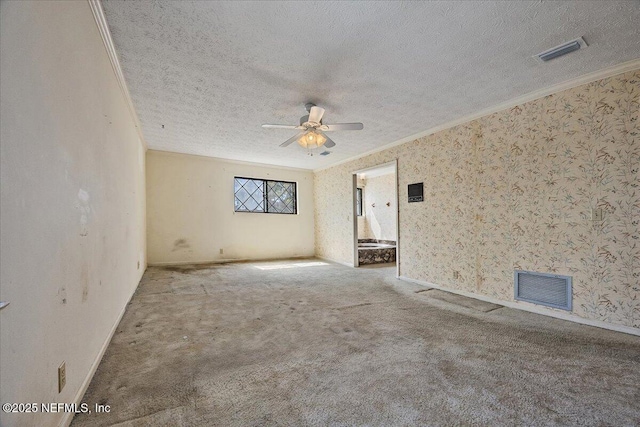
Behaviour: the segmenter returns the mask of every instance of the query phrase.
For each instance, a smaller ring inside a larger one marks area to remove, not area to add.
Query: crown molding
[[[337,162],[330,165],[319,168],[313,170],[314,173],[356,160],[418,139],[486,116],[507,109],[566,90],[570,89],[602,79],[610,77],[630,71],[640,69],[640,59],[635,59],[594,72],[589,73],[543,89],[537,90],[479,111],[477,112],[409,136],[366,152]]]
[[[138,117],[129,91],[122,70],[115,48],[102,6],[101,0],[87,0],[93,15],[115,75],[122,93],[128,106],[129,111],[134,122],[135,127],[142,145],[145,151],[148,147],[142,133],[141,125]]]

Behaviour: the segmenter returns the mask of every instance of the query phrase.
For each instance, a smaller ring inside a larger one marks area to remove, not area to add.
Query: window
[[[357,188],[356,197],[356,210],[357,216],[362,216],[363,212],[363,203],[362,192],[362,188]]]
[[[235,194],[234,208],[235,212],[279,213],[280,214],[297,214],[296,187],[296,182],[275,181],[238,177],[234,177],[234,196]]]

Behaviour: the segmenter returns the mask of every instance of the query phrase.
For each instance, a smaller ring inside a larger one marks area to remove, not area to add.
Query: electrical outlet
[[[459,271],[453,271],[453,278],[455,279],[459,279]]]
[[[591,220],[594,221],[602,221],[603,219],[603,210],[600,208],[595,208],[591,210]]]
[[[59,393],[60,393],[66,384],[66,363],[64,362],[59,366],[58,371],[58,389]]]
[[[219,251],[220,256],[221,255],[224,254],[223,248],[220,248]]]

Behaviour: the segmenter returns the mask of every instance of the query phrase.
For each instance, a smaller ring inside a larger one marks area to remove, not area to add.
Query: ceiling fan
[[[302,131],[279,145],[285,147],[296,141],[304,148],[312,149],[323,146],[330,148],[337,145],[323,132],[345,130],[363,130],[363,123],[351,123],[323,124],[322,119],[325,110],[312,103],[307,103],[305,106],[308,114],[300,118],[300,125],[263,124],[262,128],[279,129],[294,129]]]

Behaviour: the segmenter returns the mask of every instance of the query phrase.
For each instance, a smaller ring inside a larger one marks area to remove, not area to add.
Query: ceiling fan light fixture
[[[310,130],[300,137],[297,141],[302,147],[311,149],[323,146],[327,140],[325,136],[320,133],[316,132],[317,131]]]

